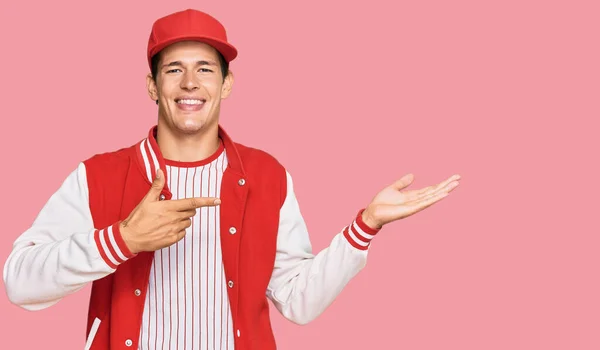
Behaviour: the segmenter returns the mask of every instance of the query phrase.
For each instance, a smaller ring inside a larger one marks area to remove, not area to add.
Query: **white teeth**
[[[183,99],[178,101],[178,103],[182,104],[193,105],[198,105],[203,103],[203,101],[201,100],[185,99]]]

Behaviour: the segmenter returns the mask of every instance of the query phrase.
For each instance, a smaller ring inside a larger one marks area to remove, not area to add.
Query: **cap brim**
[[[230,62],[237,57],[237,49],[231,45],[216,38],[205,36],[182,36],[178,37],[172,38],[152,48],[152,51],[149,53],[148,58],[149,64],[151,64],[151,59],[154,55],[162,50],[166,47],[175,43],[183,41],[196,41],[205,43],[213,47],[222,54],[226,61]]]

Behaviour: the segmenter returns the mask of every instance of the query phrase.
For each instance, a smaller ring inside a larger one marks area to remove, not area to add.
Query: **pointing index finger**
[[[215,197],[193,197],[191,198],[187,198],[175,200],[171,200],[167,202],[170,209],[176,211],[183,211],[205,207],[215,206],[220,204],[220,199]]]

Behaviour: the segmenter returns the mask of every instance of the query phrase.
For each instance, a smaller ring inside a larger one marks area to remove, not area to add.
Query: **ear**
[[[227,98],[230,94],[232,89],[232,87],[234,80],[233,72],[229,69],[227,76],[226,76],[222,87],[221,98],[223,99]]]
[[[156,83],[153,78],[151,73],[148,73],[147,78],[147,87],[148,93],[150,97],[153,101],[158,101],[158,93]]]

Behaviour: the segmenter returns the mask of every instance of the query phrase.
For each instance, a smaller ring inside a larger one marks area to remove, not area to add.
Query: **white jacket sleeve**
[[[13,244],[13,248],[4,266],[3,277],[9,301],[27,310],[39,310],[52,306],[66,296],[79,290],[88,283],[106,276],[114,272],[117,266],[133,256],[121,238],[117,223],[103,229],[95,229],[90,210],[85,165],[81,162],[75,171],[69,174],[60,187],[49,199],[37,216],[31,227],[21,234]]]
[[[333,237],[331,244],[317,254],[313,254],[307,228],[300,211],[298,202],[294,193],[292,178],[286,171],[287,181],[287,195],[281,209],[275,265],[267,291],[267,296],[273,303],[278,311],[287,319],[298,324],[305,324],[315,319],[330,305],[348,283],[366,264],[368,250],[370,242],[378,231],[370,228],[361,221],[361,210],[355,219]]]

